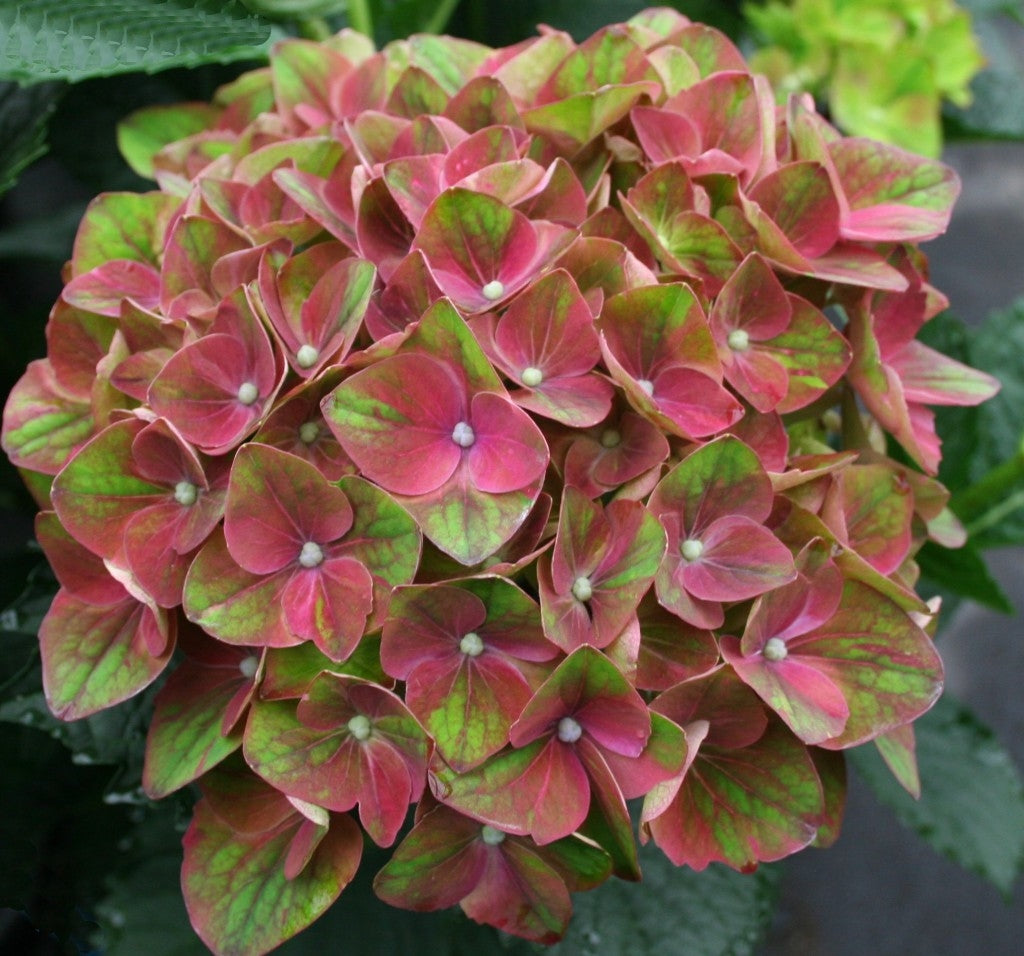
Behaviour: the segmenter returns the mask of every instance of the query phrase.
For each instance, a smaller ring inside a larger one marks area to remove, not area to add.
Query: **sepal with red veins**
[[[344,476],[357,474],[358,468],[344,451],[325,421],[320,406],[324,396],[339,384],[343,374],[339,368],[331,367],[307,382],[290,391],[276,406],[261,426],[253,440],[295,455],[315,466],[330,481],[335,482]]]
[[[827,544],[819,541],[810,543],[799,556],[797,579],[758,599],[752,610],[741,642],[729,636],[721,639],[722,654],[735,670],[804,742],[835,750],[853,746],[910,722],[931,707],[942,689],[942,665],[930,639],[903,609],[859,582],[845,581],[829,557]]]
[[[664,555],[665,534],[656,517],[639,502],[623,500],[611,502],[605,509],[568,485],[564,492],[553,550],[538,560],[538,582],[545,635],[567,653],[585,644],[604,649],[623,631],[653,580]]]
[[[676,685],[656,698],[651,710],[665,716],[684,729],[688,760],[678,775],[651,790],[645,798],[642,816],[642,836],[652,839],[674,863],[702,870],[715,861],[747,872],[763,862],[781,859],[812,843],[826,811],[822,786],[808,749],[780,722],[769,719],[762,703],[727,669],[720,669],[709,675]],[[741,815],[733,811],[737,805],[745,807]]]
[[[621,386],[634,409],[665,432],[687,439],[702,438],[725,430],[744,414],[741,405],[721,386],[722,372],[704,312],[692,290],[686,284],[667,284],[626,291],[606,301],[597,324],[605,363],[614,381]]]
[[[157,414],[168,419],[188,441],[207,454],[216,455],[227,453],[254,431],[270,409],[284,378],[284,362],[240,289],[219,304],[212,324],[205,334],[186,345],[169,360],[150,385],[147,401]]]
[[[457,187],[444,192],[429,206],[412,248],[422,251],[441,290],[466,314],[479,313],[495,307],[523,288],[538,276],[573,236],[567,228],[542,220],[530,220],[521,212],[488,195]]]
[[[851,356],[849,345],[823,314],[810,303],[786,291],[765,260],[755,253],[748,256],[726,283],[708,316],[726,379],[740,395],[761,412],[777,411],[782,414],[804,407],[820,396],[839,380],[849,364]]]
[[[495,552],[522,524],[539,494],[549,455],[543,435],[527,414],[512,403],[468,327],[448,301],[443,300],[431,307],[395,353],[352,375],[323,401],[324,415],[344,448],[366,475],[392,493],[413,516],[428,539],[462,564],[474,565]]]
[[[389,589],[412,579],[418,564],[420,536],[409,516],[384,493],[359,478],[342,479],[342,488],[330,483],[309,462],[265,445],[249,444],[236,454],[229,481],[223,536],[215,534],[193,562],[185,582],[184,605],[187,617],[218,638],[234,644],[286,647],[310,640],[332,659],[342,661],[352,654],[366,630],[382,621]]]
[[[102,560],[82,546],[64,530],[53,512],[42,512],[37,516],[36,533],[61,586],[39,628],[43,686],[48,707],[59,718],[69,720],[84,717],[126,700],[151,684],[164,671],[174,650],[178,618],[155,605],[132,581],[116,578]]]
[[[72,455],[96,432],[96,422],[89,392],[73,392],[60,386],[50,359],[40,359],[31,363],[9,394],[3,411],[3,450],[14,465],[44,475],[55,475]]]
[[[510,835],[439,805],[420,815],[415,826],[396,849],[392,857],[373,880],[376,894],[391,905],[422,911],[442,909],[458,903],[469,917],[515,935],[539,942],[552,943],[565,933],[572,911],[570,892],[591,888],[603,882],[610,873],[610,860],[602,850],[574,835],[541,847],[528,838]]]
[[[689,623],[698,627],[718,628],[723,622],[722,602],[742,601],[769,591],[793,579],[795,572],[790,551],[763,525],[772,510],[774,496],[769,479],[752,449],[728,435],[694,451],[661,480],[650,499],[650,510],[660,518],[668,537],[667,552],[655,582],[659,602]]]
[[[280,266],[269,256],[264,256],[260,263],[258,293],[250,292],[252,298],[265,312],[273,329],[283,344],[286,357],[293,372],[305,379],[313,378],[330,363],[342,364],[354,344],[365,314],[376,276],[374,265],[364,260],[350,257],[346,248],[338,242],[315,245],[293,256]]]
[[[1000,384],[989,375],[966,366],[922,344],[914,338],[924,321],[924,308],[919,276],[915,281],[908,293],[880,297],[873,304],[867,297],[851,308],[848,335],[854,352],[849,377],[867,408],[926,472],[935,474],[941,455],[931,405],[976,405],[995,395]]]
[[[579,489],[592,498],[615,491],[625,484],[647,473],[656,472],[670,454],[669,443],[661,430],[646,418],[627,408],[615,407],[605,421],[593,428],[581,433],[575,431],[566,437],[566,447],[562,468],[565,483]]]
[[[489,312],[473,324],[472,328],[494,365],[519,386],[510,396],[522,408],[575,428],[592,426],[604,420],[611,408],[613,389],[606,379],[592,373],[601,356],[599,342],[590,310],[572,279],[563,270],[556,270],[535,282],[517,297],[501,317]]]
[[[647,747],[652,737],[651,716],[643,700],[611,662],[596,649],[584,645],[563,661],[535,694],[509,732],[512,746],[470,771],[459,774],[436,759],[432,765],[430,781],[433,794],[444,803],[506,832],[529,836],[544,845],[576,831],[590,814],[592,795],[609,821],[603,829],[630,829],[624,794],[672,776],[682,762],[685,749],[660,746],[663,735],[672,732],[659,724],[655,747]]]
[[[168,795],[195,780],[220,763],[242,745],[242,720],[255,693],[262,668],[261,654],[253,648],[231,647],[210,639],[197,628],[185,626],[179,632],[179,644],[185,656],[155,697],[153,717],[147,735],[142,785],[147,795],[154,799]]]
[[[355,876],[362,854],[362,835],[351,817],[293,801],[245,770],[216,770],[202,778],[203,797],[196,806],[191,824],[183,839],[182,889],[191,924],[206,944],[217,954],[265,954],[306,927],[329,907]]]
[[[397,695],[369,681],[325,672],[312,683],[300,700],[260,701],[254,704],[245,730],[243,748],[247,763],[263,778],[287,795],[336,811],[348,811],[358,804],[360,823],[379,846],[391,846],[404,821],[410,803],[417,801],[423,791],[431,744],[425,732]]]
[[[457,772],[467,771],[502,749],[508,743],[509,729],[533,695],[529,665],[551,661],[559,650],[545,639],[541,626],[540,609],[526,593],[505,578],[489,576],[445,584],[406,587],[396,590],[382,634],[380,654],[385,671],[405,683],[405,702],[433,739],[439,755]]]
[[[129,570],[159,605],[170,609],[180,604],[183,582],[191,560],[223,516],[227,470],[226,463],[196,453],[167,421],[130,418],[114,423],[92,439],[56,477],[52,490],[53,504],[64,525],[76,539],[102,558]]]

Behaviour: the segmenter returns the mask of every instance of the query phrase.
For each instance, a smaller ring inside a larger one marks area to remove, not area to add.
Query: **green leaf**
[[[920,801],[914,801],[891,776],[873,747],[861,747],[849,752],[855,766],[883,803],[894,809],[901,821],[919,834],[930,846],[959,864],[989,880],[1008,897],[1024,866],[1024,782],[1006,751],[991,732],[971,712],[948,696],[943,697],[933,710],[915,723],[922,794]]]
[[[1002,387],[996,396],[974,410],[940,409],[937,418],[939,433],[945,443],[943,450],[945,465],[939,477],[955,492],[953,510],[964,517],[973,545],[980,550],[1001,545],[1024,543],[1024,477],[972,503],[971,514],[964,514],[965,490],[1017,453],[1024,431],[1020,410],[1024,405],[1024,368],[1019,360],[1024,351],[1024,297],[1005,309],[995,311],[966,337],[967,363],[997,377]],[[950,330],[939,327],[935,334],[940,340],[951,335]],[[924,327],[929,333],[935,322]]]
[[[55,109],[62,91],[58,84],[48,84],[22,90],[12,84],[0,83],[0,195],[13,186],[20,172],[32,162],[46,152],[46,131],[49,120]]]
[[[1015,610],[1013,604],[990,572],[980,551],[970,542],[963,547],[955,550],[945,548],[928,541],[916,557],[923,576],[930,582],[957,595],[969,598],[985,606],[1006,614],[1012,614]]]
[[[643,886],[612,880],[591,892],[574,895],[574,916],[564,940],[547,951],[554,956],[593,956],[616,953],[677,953],[695,956],[742,956],[753,952],[772,919],[778,871],[764,865],[751,874],[741,874],[716,864],[701,872],[675,867],[651,845],[641,849],[640,860],[644,875]]]
[[[138,71],[155,72],[169,68],[260,58],[271,33],[268,25],[248,12],[237,0],[164,0],[119,0],[115,4],[104,0],[35,0],[31,2],[0,5],[0,77],[26,83],[62,79],[74,82],[90,77]]]
[[[120,828],[119,856],[114,867],[107,867],[105,881],[107,893],[95,910],[96,928],[91,943],[107,956],[134,956],[140,952],[151,956],[204,956],[207,952],[190,925],[180,888],[181,850],[181,831],[176,825],[184,808],[176,801],[164,801],[144,808],[134,808],[133,826]]]

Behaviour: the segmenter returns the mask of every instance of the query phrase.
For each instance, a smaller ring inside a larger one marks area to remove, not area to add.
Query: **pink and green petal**
[[[342,490],[328,482],[314,466],[298,457],[268,446],[251,443],[238,450],[232,465],[225,509],[224,535],[231,555],[244,569],[254,574],[266,574],[279,571],[298,561],[305,545],[312,542],[323,548],[345,535],[353,525],[352,507]]]
[[[317,827],[310,842],[308,830],[316,825],[291,808],[283,796],[272,792],[268,800],[278,801],[291,811],[277,827],[259,834],[238,834],[213,812],[208,801],[200,801],[183,841],[185,853],[182,874],[182,887],[189,916],[198,934],[213,950],[222,953],[264,954],[305,928],[327,909],[354,877],[362,855],[362,837],[356,823],[346,816],[332,816],[328,826]],[[295,865],[293,851],[302,844],[301,866]]]
[[[89,394],[73,394],[61,387],[49,359],[33,361],[8,395],[3,414],[3,450],[14,465],[47,475],[55,475],[74,452],[96,433],[97,426]]]
[[[668,805],[659,806],[657,797],[648,797],[643,817],[643,829],[676,865],[702,870],[715,861],[739,870],[748,871],[759,863],[781,859],[809,845],[815,837],[824,807],[822,786],[808,750],[781,723],[773,723],[761,738],[743,749],[725,749],[693,741],[697,754]],[[735,813],[736,806],[745,807],[742,814]]]
[[[230,555],[222,531],[214,533],[195,558],[185,578],[182,603],[185,616],[213,636],[229,644],[266,647],[289,647],[299,643],[301,639],[290,632],[285,625],[281,610],[281,603],[288,576],[252,574],[240,567]]]
[[[423,495],[437,490],[450,480],[464,458],[463,449],[452,435],[457,424],[468,424],[469,410],[465,384],[460,373],[432,357],[417,353],[404,353],[384,359],[350,377],[324,400],[324,415],[340,443],[366,477],[392,492],[404,495]]]
[[[43,686],[49,710],[62,719],[71,720],[87,716],[126,700],[151,684],[164,670],[174,650],[174,621],[161,610],[154,610],[126,595],[122,602],[104,607],[85,603],[62,589],[56,596],[40,627],[39,635],[43,672]]]
[[[234,727],[241,701],[243,707],[254,691],[253,677],[258,667],[258,657],[243,649],[225,648],[216,656],[206,660],[187,658],[173,673],[156,697],[153,716],[147,736],[142,788],[151,798],[157,799],[182,788],[220,763],[241,745],[241,728]],[[236,719],[224,726],[232,716]]]

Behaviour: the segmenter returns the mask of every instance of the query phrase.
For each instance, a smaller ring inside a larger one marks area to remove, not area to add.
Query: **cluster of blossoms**
[[[916,551],[927,538],[955,547],[963,537],[934,476],[940,453],[929,405],[978,403],[996,383],[916,342],[917,330],[944,306],[914,245],[945,229],[958,182],[944,166],[868,140],[843,138],[801,97],[781,107],[724,36],[669,10],[651,10],[577,44],[557,30],[505,49],[422,35],[375,52],[361,35],[281,42],[268,65],[221,89],[213,104],[147,109],[121,130],[126,155],[160,190],[99,196],[87,210],[48,329],[49,356],[31,365],[6,405],[2,443],[44,505],[37,534],[62,586],[40,630],[46,696],[55,714],[73,720],[126,700],[163,675],[147,744],[143,788],[156,798],[196,782],[201,795],[184,841],[183,891],[196,931],[218,953],[263,953],[316,918],[354,877],[366,836],[394,853],[374,882],[384,901],[422,911],[459,904],[470,917],[537,941],[557,940],[571,917],[570,893],[640,874],[627,800],[643,797],[640,831],[678,865],[748,868],[836,838],[843,806],[843,749],[874,739],[905,785],[914,787],[912,722],[937,699],[943,672],[927,630],[934,613],[914,592]],[[885,432],[902,447],[908,465],[886,457]]]

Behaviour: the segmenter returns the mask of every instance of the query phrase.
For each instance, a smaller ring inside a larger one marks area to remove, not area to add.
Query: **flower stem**
[[[372,40],[374,36],[374,29],[373,20],[368,0],[348,0],[348,20],[351,27],[367,36]]]
[[[423,32],[437,34],[443,30],[457,7],[459,0],[440,0],[435,9],[434,13],[423,26]]]
[[[321,41],[325,40],[331,36],[333,32],[328,22],[322,17],[306,17],[298,20],[298,27],[300,35],[304,38],[317,41]]]
[[[1024,481],[1024,439],[1022,439],[1014,455],[990,470],[977,481],[953,495],[950,501],[950,507],[967,526],[969,531],[973,532],[989,526],[1009,512],[1024,504],[1024,488],[1020,487]]]

